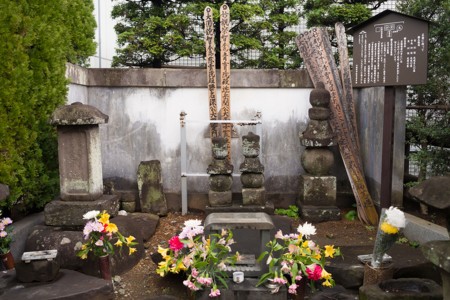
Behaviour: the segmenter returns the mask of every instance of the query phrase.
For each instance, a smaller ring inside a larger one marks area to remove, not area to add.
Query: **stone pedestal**
[[[66,105],[58,108],[52,115],[50,122],[57,126],[58,138],[58,149],[60,180],[60,198],[46,205],[44,212],[46,225],[55,226],[78,226],[86,224],[82,218],[83,214],[91,210],[105,210],[112,216],[116,216],[119,208],[118,196],[103,196],[103,186],[101,150],[99,131],[99,124],[108,123],[108,116],[101,112],[95,107],[77,102],[70,105]]]
[[[55,200],[47,204],[44,210],[45,224],[51,226],[67,226],[71,227],[76,226],[84,226],[87,221],[83,219],[83,215],[87,212],[93,210],[105,211],[112,216],[116,216],[118,214],[119,206],[119,195],[102,195],[101,197],[93,201],[83,201],[79,202],[75,201],[69,201]]]
[[[264,167],[258,158],[260,150],[260,137],[250,132],[249,134],[242,137],[242,149],[244,157],[244,161],[240,166],[242,188],[242,200],[244,206],[254,205],[261,206],[265,206],[266,202],[265,195],[266,195],[264,185]]]
[[[212,207],[232,206],[232,193],[231,189],[233,180],[232,176],[233,168],[227,158],[228,153],[226,139],[221,137],[214,137],[212,140],[212,152],[213,160],[207,169],[207,173],[210,174],[209,181],[209,185],[210,189],[208,194],[209,198],[209,205]]]
[[[298,204],[301,209],[301,214],[306,221],[319,222],[340,219],[340,211],[336,205],[336,177],[328,175],[331,168],[334,162],[334,157],[332,151],[328,148],[335,144],[331,128],[328,121],[330,113],[329,106],[330,97],[329,92],[324,89],[322,84],[322,86],[312,91],[310,95],[310,102],[312,107],[309,111],[310,120],[305,131],[300,134],[300,142],[305,148],[301,156],[301,163],[304,169],[309,174],[300,175],[299,180],[299,199]]]

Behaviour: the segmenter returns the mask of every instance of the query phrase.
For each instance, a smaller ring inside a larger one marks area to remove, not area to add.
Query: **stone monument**
[[[242,137],[242,149],[244,157],[244,161],[240,166],[241,178],[241,182],[243,186],[242,193],[242,197],[243,205],[254,205],[265,206],[266,202],[265,198],[264,175],[264,167],[258,158],[260,150],[260,136],[253,134],[251,131],[249,134]]]
[[[221,206],[232,206],[232,193],[231,189],[233,180],[232,176],[233,168],[228,159],[228,151],[226,139],[222,137],[214,137],[212,140],[212,150],[213,160],[207,169],[207,173],[210,174],[209,179],[209,183],[210,189],[208,194],[210,207]]]
[[[331,168],[334,162],[334,157],[332,151],[328,148],[335,145],[333,134],[329,122],[330,111],[329,107],[330,99],[330,93],[324,89],[324,84],[318,84],[318,88],[314,89],[310,94],[310,102],[313,107],[308,110],[310,120],[305,131],[300,134],[300,144],[306,148],[301,156],[301,163],[307,174],[301,175],[299,179],[300,193],[298,204],[301,209],[301,214],[305,220],[313,222],[319,222],[340,219],[340,211],[336,205],[336,177],[328,175]]]
[[[80,226],[86,223],[82,218],[83,214],[91,210],[105,210],[112,216],[117,215],[119,207],[119,199],[117,195],[103,195],[103,184],[99,124],[108,123],[108,116],[101,112],[95,107],[77,102],[72,104],[59,107],[52,115],[50,122],[57,126],[58,140],[58,149],[60,180],[60,197],[46,205],[44,214],[46,225],[55,226]]]

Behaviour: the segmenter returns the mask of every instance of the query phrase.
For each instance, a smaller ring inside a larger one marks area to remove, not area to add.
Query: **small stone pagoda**
[[[207,169],[207,173],[210,174],[209,179],[209,183],[210,189],[208,194],[209,198],[209,205],[213,207],[222,206],[232,206],[232,193],[231,189],[233,181],[232,175],[233,167],[227,158],[228,152],[226,139],[222,137],[214,137],[212,140],[212,150],[213,160]]]
[[[306,148],[301,156],[301,163],[307,174],[301,175],[299,179],[300,193],[298,204],[301,210],[301,214],[305,220],[313,222],[319,222],[340,219],[340,211],[336,205],[336,176],[329,176],[329,172],[334,162],[334,157],[332,151],[328,148],[335,145],[333,134],[329,122],[330,111],[329,107],[330,99],[330,93],[325,89],[323,84],[319,84],[310,94],[310,102],[312,106],[309,110],[309,116],[310,120],[305,131],[299,135],[301,145]]]
[[[266,202],[265,198],[264,175],[264,167],[258,158],[260,150],[260,136],[253,134],[251,131],[249,134],[242,137],[242,149],[244,157],[244,162],[240,165],[241,181],[243,187],[242,191],[243,205],[254,205],[265,206]]]
[[[101,112],[95,107],[77,102],[72,104],[59,107],[52,115],[50,122],[57,126],[58,140],[58,149],[60,180],[60,197],[46,205],[44,214],[46,225],[55,226],[79,226],[84,225],[83,214],[91,210],[105,210],[112,216],[117,215],[119,208],[119,199],[117,195],[103,195],[103,183],[99,126],[108,122],[108,116]]]

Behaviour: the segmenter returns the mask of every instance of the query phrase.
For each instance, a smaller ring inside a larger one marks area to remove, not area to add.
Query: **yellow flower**
[[[324,279],[328,280],[331,279],[331,275],[333,274],[327,272],[325,269],[322,269],[321,278]]]
[[[129,248],[129,255],[130,255],[137,251],[137,249],[135,248]]]
[[[120,247],[122,247],[123,244],[121,240],[120,239],[118,240],[117,241],[114,245]]]
[[[112,223],[109,223],[106,229],[107,232],[114,233],[118,232],[118,228],[116,224]]]
[[[380,227],[380,229],[384,232],[388,234],[394,234],[398,233],[399,229],[398,228],[393,226],[386,222],[383,222]]]
[[[103,224],[109,224],[109,220],[110,216],[107,212],[106,214],[106,211],[102,211],[104,212],[102,213],[100,218],[99,221],[100,222]]]
[[[325,280],[322,284],[324,286],[328,287],[332,287],[332,285],[330,281],[329,280]]]
[[[131,242],[135,240],[135,237],[134,237],[130,235],[130,236],[126,238],[126,241],[127,245],[131,243]]]
[[[85,253],[83,254],[82,254],[80,258],[83,259],[87,259],[87,254]]]
[[[164,260],[168,255],[167,254],[167,253],[169,250],[168,248],[164,248],[159,245],[158,244],[158,248],[157,252],[161,254]]]
[[[321,255],[319,251],[314,254],[316,255],[313,255],[313,259],[314,257],[315,259],[320,260],[322,256]]]
[[[85,250],[87,247],[87,245],[86,244],[82,244],[81,249],[81,250]]]
[[[303,242],[302,245],[303,248],[309,248],[309,241],[307,240]]]
[[[329,257],[333,258],[333,256],[335,253],[334,245],[326,245],[325,248],[325,252],[324,250],[325,256],[325,257]]]

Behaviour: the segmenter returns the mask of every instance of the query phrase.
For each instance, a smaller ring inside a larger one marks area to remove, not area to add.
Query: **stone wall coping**
[[[129,68],[86,68],[67,63],[66,70],[66,77],[74,84],[92,87],[144,87],[167,88],[207,88],[207,80],[206,69],[186,69],[164,68],[160,69],[144,68],[135,69]],[[231,72],[231,88],[314,88],[306,69],[286,70],[244,69],[233,69]],[[220,71],[217,69],[217,86],[220,87]]]

